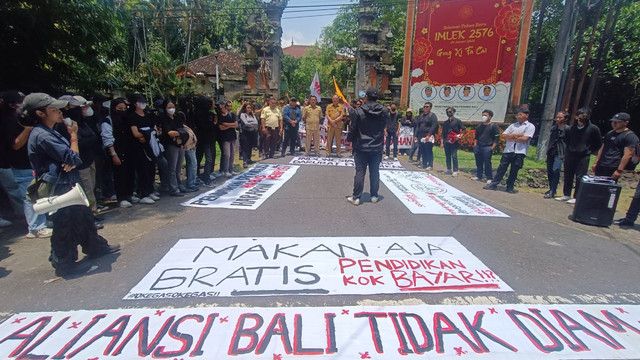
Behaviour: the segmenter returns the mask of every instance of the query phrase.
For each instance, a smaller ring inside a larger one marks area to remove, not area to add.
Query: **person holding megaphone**
[[[62,196],[79,187],[80,177],[76,167],[82,163],[79,155],[77,131],[78,127],[76,122],[63,120],[61,109],[67,106],[67,101],[56,99],[44,93],[33,93],[25,97],[23,105],[26,120],[34,126],[28,141],[28,156],[37,177],[41,182],[40,187],[49,188],[50,197],[56,200],[69,198]],[[78,261],[78,244],[82,247],[83,253],[93,258],[120,251],[120,245],[109,245],[106,239],[98,235],[91,209],[84,204],[72,201],[49,201],[50,204],[57,204],[51,209],[50,218],[53,223],[53,233],[51,239],[51,254],[49,258],[57,276],[65,276],[83,274],[91,269],[91,264],[87,261]],[[70,136],[70,141],[53,129],[54,125],[65,122]]]

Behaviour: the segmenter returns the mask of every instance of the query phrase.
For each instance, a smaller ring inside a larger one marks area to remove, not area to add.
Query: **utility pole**
[[[188,66],[190,49],[191,37],[192,27],[194,8],[192,7],[191,13],[190,15],[188,28],[187,39],[187,45],[185,50],[185,54],[184,61],[185,66],[183,82],[183,93],[186,89],[186,86],[188,70]]]
[[[567,56],[571,30],[573,26],[574,18],[574,10],[576,6],[576,0],[566,0],[564,9],[555,52],[547,95],[543,115],[541,120],[536,155],[536,159],[540,162],[546,155],[550,134],[550,130],[555,113],[559,95],[560,87],[562,82],[565,60]]]

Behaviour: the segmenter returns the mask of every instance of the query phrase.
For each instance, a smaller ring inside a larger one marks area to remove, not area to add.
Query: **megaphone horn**
[[[80,205],[91,206],[84,192],[79,184],[75,184],[72,189],[65,194],[38,199],[33,206],[34,211],[38,214],[43,214],[53,212],[61,208],[74,205]]]

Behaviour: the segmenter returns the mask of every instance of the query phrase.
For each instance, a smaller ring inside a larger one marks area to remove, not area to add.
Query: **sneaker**
[[[103,212],[110,209],[109,208],[109,207],[99,204],[97,204],[96,212],[99,213]]]
[[[136,203],[140,202],[141,199],[134,195],[135,196],[131,196],[130,201],[132,203]]]
[[[483,189],[488,190],[497,190],[497,185],[492,183],[489,183],[489,184],[483,187]]]
[[[28,238],[47,238],[52,236],[52,229],[47,227],[31,232],[30,232],[25,236]]]
[[[342,155],[341,154],[337,154],[336,157],[337,158],[342,158]]]
[[[229,173],[233,176],[235,176],[239,174],[238,172],[232,171]]]
[[[231,178],[233,175],[229,172],[224,172],[224,175],[222,175],[226,178]]]
[[[104,228],[104,226],[101,222],[95,221],[94,224],[97,230],[100,230]]]
[[[431,166],[427,166],[426,168],[425,166],[425,170],[430,171],[432,170],[432,167]]]
[[[393,159],[394,161],[398,161],[398,157],[394,157]]]
[[[512,194],[516,194],[516,190],[515,190],[512,188],[508,188],[507,187],[506,192]]]
[[[389,158],[389,156],[385,155],[383,158],[383,160],[388,160]]]
[[[107,245],[103,248],[97,252],[88,255],[89,257],[94,259],[106,255],[115,253],[120,251],[120,247],[121,248],[119,244],[114,244],[116,245]]]
[[[454,173],[450,170],[447,170],[443,173],[446,175],[451,175]]]
[[[11,226],[13,223],[10,221],[3,218],[0,218],[0,228]]]
[[[76,262],[68,264],[58,264],[54,266],[55,270],[55,275],[59,277],[63,277],[67,276],[78,275],[86,273],[92,269],[92,265],[86,261],[79,261],[81,262]]]
[[[471,178],[471,180],[478,181],[482,180],[476,176],[475,176]]]
[[[567,201],[571,199],[571,197],[567,196],[563,196],[559,197],[556,197],[555,200],[560,201]]]
[[[153,204],[156,202],[150,197],[145,197],[139,200],[141,201],[138,201],[142,204]]]
[[[132,206],[132,203],[126,200],[124,200],[119,202],[119,207],[124,208],[128,208]]]
[[[246,168],[244,169],[248,168],[248,164],[245,162],[243,162],[243,168]]]
[[[204,181],[203,186],[208,187],[215,187],[215,183],[212,181],[207,181],[209,182],[205,182]]]
[[[358,198],[354,198],[351,196],[347,196],[346,199],[347,201],[355,206],[358,206],[360,203],[360,199]]]
[[[554,198],[555,197],[555,193],[554,193],[549,190],[550,191],[545,192],[543,196],[543,198],[548,199]]]
[[[117,201],[117,197],[116,195],[112,195],[109,199],[111,201]]]
[[[576,203],[576,199],[574,198],[573,198],[569,200],[565,203],[570,204],[574,204]]]
[[[199,188],[197,187],[187,187],[189,188],[185,188],[183,192],[186,193],[190,193],[199,191]]]
[[[413,158],[409,158],[408,161],[410,162],[414,162],[414,159]]]
[[[161,200],[160,199],[160,198],[157,194],[153,193],[148,196],[148,197],[155,201]]]
[[[488,179],[486,183],[489,184],[491,184],[492,183],[492,179]]]
[[[458,176],[458,172],[456,171],[455,171],[451,173],[452,177],[457,177]]]
[[[634,226],[634,221],[628,220],[627,218],[623,218],[614,221],[614,224],[623,227],[630,227]]]
[[[372,196],[371,199],[371,203],[375,204],[376,203],[378,202],[378,197],[376,196]]]
[[[175,197],[183,197],[184,195],[179,191],[174,191],[176,192],[172,192],[171,191],[170,196]]]

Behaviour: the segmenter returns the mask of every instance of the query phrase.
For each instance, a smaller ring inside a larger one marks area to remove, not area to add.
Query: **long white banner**
[[[470,196],[447,184],[440,179],[426,172],[410,171],[380,171],[380,179],[413,214],[469,215],[477,216],[509,217],[506,214]]]
[[[176,309],[132,309],[60,312],[21,313],[13,316],[0,325],[0,359],[79,359],[83,360],[120,359],[249,359],[280,360],[309,358],[332,359],[489,359],[493,360],[520,359],[534,360],[567,359],[638,359],[640,352],[640,305],[550,305],[516,304],[518,305],[458,306],[435,305],[383,307],[361,306],[354,307],[254,308],[241,307]]]
[[[332,166],[351,167],[355,167],[355,162],[353,158],[338,158],[324,157],[302,156],[297,156],[292,158],[289,164],[298,165],[315,165]],[[404,166],[398,161],[381,161],[379,168],[381,169],[396,170],[405,170]]]
[[[186,202],[182,203],[183,206],[188,206],[212,208],[244,209],[255,210],[297,172],[298,166],[266,164],[257,164],[246,171],[230,179],[221,185]]]
[[[125,299],[143,299],[233,296],[262,296],[399,293],[404,292],[444,292],[513,291],[497,275],[452,237],[406,237],[260,238],[229,238],[183,239],[175,244],[157,265],[126,295]]]

